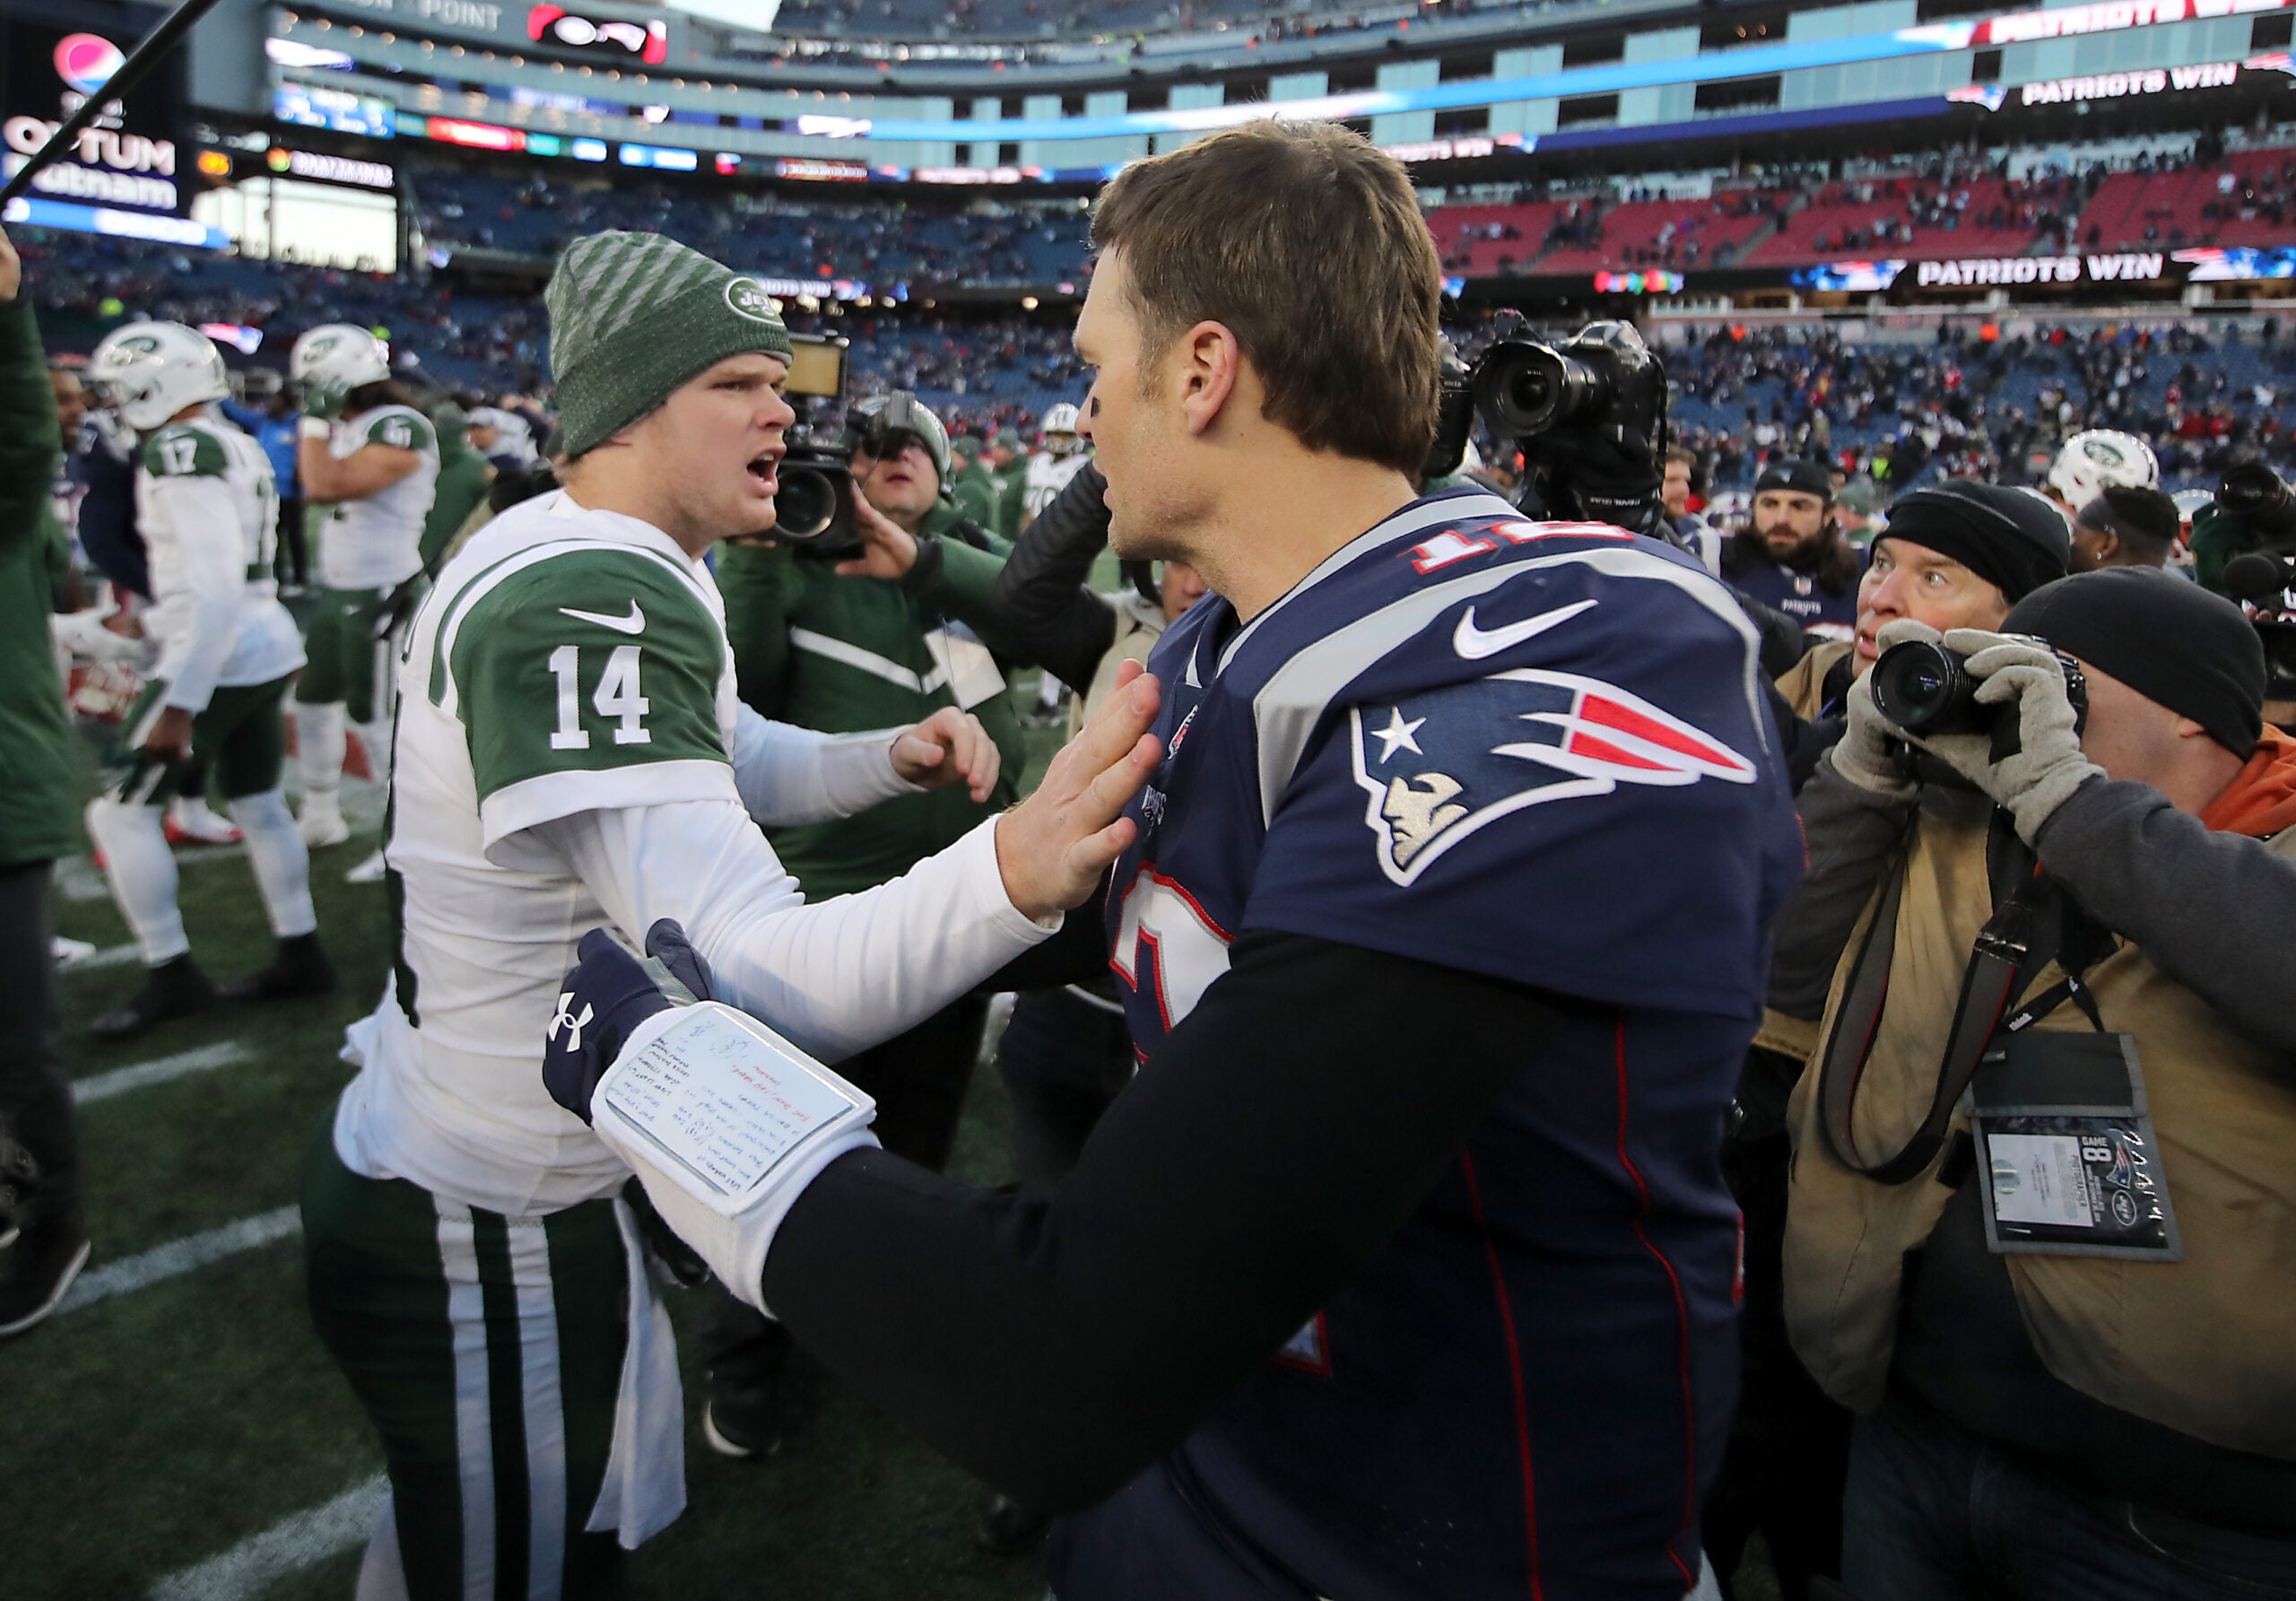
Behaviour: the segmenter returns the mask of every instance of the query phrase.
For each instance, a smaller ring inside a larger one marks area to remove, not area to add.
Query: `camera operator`
[[[1723,549],[1720,574],[1744,594],[1794,619],[1805,631],[1828,639],[1847,640],[1853,634],[1863,561],[1861,553],[1848,542],[1833,516],[1831,475],[1822,462],[1790,460],[1773,463],[1758,477],[1749,527],[1735,534]]]
[[[1787,1102],[1817,1040],[1816,1022],[1826,994],[1822,979],[1808,995],[1782,996],[1773,978],[1771,1005],[1746,1062],[1725,1143],[1724,1165],[1744,1218],[1744,1367],[1741,1407],[1705,1524],[1708,1549],[1726,1581],[1752,1533],[1762,1532],[1787,1601],[1798,1601],[1814,1575],[1835,1573],[1840,1553],[1840,1492],[1848,1449],[1848,1416],[1813,1385],[1787,1339],[1780,1266],[1789,1169]],[[2031,495],[1991,484],[1953,481],[1903,496],[1861,582],[1855,638],[1821,642],[1777,686],[1798,720],[1789,734],[1788,754],[1797,787],[1825,768],[1821,758],[1842,734],[1848,702],[1879,655],[1878,634],[1893,622],[1936,631],[2000,628],[2013,604],[2066,572],[2066,538],[2062,517]],[[1806,960],[1830,975],[1839,942]],[[1815,865],[1827,844],[1813,828],[1807,841]]]
[[[824,555],[804,546],[731,544],[720,546],[719,578],[742,700],[765,716],[804,728],[839,734],[918,722],[952,704],[978,717],[1001,753],[1001,775],[986,797],[957,787],[892,799],[859,816],[771,831],[771,843],[810,901],[857,892],[897,877],[1013,803],[1027,753],[1006,690],[1004,666],[972,627],[1004,562],[1004,546],[961,514],[943,490],[952,461],[947,433],[934,412],[903,392],[859,403],[848,419],[856,518],[865,542],[860,553]],[[970,995],[839,1066],[878,1100],[880,1137],[888,1148],[935,1171],[946,1162],[984,1031],[987,996]],[[710,1370],[705,1438],[724,1455],[765,1455],[778,1442],[779,1383],[788,1347],[778,1327],[715,1290],[701,1343]]]
[[[1875,540],[1857,587],[1854,625],[1848,639],[1819,640],[1776,683],[1797,724],[1787,730],[1789,763],[1797,789],[1806,782],[1826,748],[1840,735],[1850,684],[1877,659],[1879,630],[1893,620],[1909,617],[1937,629],[1996,627],[2011,605],[2039,585],[2067,574],[2071,553],[2065,521],[2052,508],[2022,492],[1973,481],[1952,480],[1904,495],[1892,508],[1888,531]]]
[[[2046,585],[2016,604],[1996,631],[1892,622],[1879,642],[1908,650],[1905,674],[1888,657],[1852,691],[1848,732],[1800,798],[1812,867],[1778,928],[1773,998],[1823,1005],[1823,1024],[1790,1109],[1796,1143],[1785,1256],[1786,1314],[1794,1345],[1828,1396],[1858,1412],[1844,1510],[1844,1579],[1861,1601],[2254,1596],[2296,1587],[2296,1367],[2289,1362],[2288,1309],[2296,1302],[2296,744],[2262,724],[2263,650],[2234,606],[2161,574],[2109,570]]]
[[[2072,570],[2076,573],[2124,565],[2165,570],[2179,534],[2180,519],[2174,501],[2160,490],[2139,486],[2108,486],[2079,510],[2074,520],[2072,537]]]
[[[2213,503],[2198,509],[2193,516],[2190,546],[2198,581],[2219,594],[2231,594],[2222,576],[2228,561],[2250,552],[2296,550],[2296,496],[2266,463],[2252,460],[2227,468]]]

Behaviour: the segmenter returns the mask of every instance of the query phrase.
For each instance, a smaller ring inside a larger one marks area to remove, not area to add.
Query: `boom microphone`
[[[146,74],[215,4],[217,0],[180,0],[177,6],[138,42],[114,74],[96,92],[91,93],[33,155],[0,188],[0,206],[23,194],[36,175],[71,148],[80,135],[101,112],[104,106],[133,91]]]

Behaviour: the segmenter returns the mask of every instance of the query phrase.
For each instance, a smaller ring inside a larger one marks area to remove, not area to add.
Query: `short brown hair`
[[[1265,386],[1266,415],[1309,447],[1385,465],[1416,479],[1432,446],[1438,409],[1440,265],[1405,170],[1356,134],[1332,123],[1257,120],[1127,167],[1100,195],[1091,229],[1096,249],[1122,248],[1134,306],[1143,328],[1143,373],[1152,370],[1178,335],[1203,319],[1227,326]]]

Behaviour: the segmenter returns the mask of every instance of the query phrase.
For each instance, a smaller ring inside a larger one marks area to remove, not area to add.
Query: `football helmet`
[[[1045,413],[1040,427],[1040,432],[1048,449],[1057,456],[1065,456],[1079,448],[1081,442],[1078,437],[1079,410],[1074,404],[1061,403],[1049,407]]]
[[[127,425],[144,433],[158,430],[187,406],[224,398],[230,394],[227,371],[217,347],[198,331],[177,323],[148,322],[122,326],[105,337],[90,358],[85,377],[113,405]]]
[[[300,384],[328,386],[344,392],[391,377],[387,347],[370,331],[349,324],[330,324],[310,329],[299,337],[292,349],[290,364],[291,376]]]
[[[2109,487],[2159,487],[2160,467],[2153,451],[2144,441],[2128,433],[2112,431],[2090,431],[2076,434],[2064,445],[2048,475],[2048,483],[2075,514]]]

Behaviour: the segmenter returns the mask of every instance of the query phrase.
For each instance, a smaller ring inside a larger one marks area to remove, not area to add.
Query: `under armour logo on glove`
[[[551,1041],[556,1040],[562,1027],[568,1031],[569,1037],[564,1048],[570,1051],[578,1051],[581,1048],[582,1030],[592,1022],[595,1015],[594,1008],[586,1005],[578,1016],[573,1014],[570,1007],[575,997],[571,990],[561,992],[558,1001],[559,1010],[548,1028],[546,1039]]]
[[[624,1042],[645,1019],[676,1004],[712,998],[709,969],[674,920],[662,918],[648,932],[647,951],[663,965],[653,970],[604,929],[593,929],[578,944],[577,963],[568,973],[545,1033],[544,1083],[554,1101],[588,1123],[590,1101],[600,1079],[614,1065]],[[656,976],[666,970],[667,980]]]

